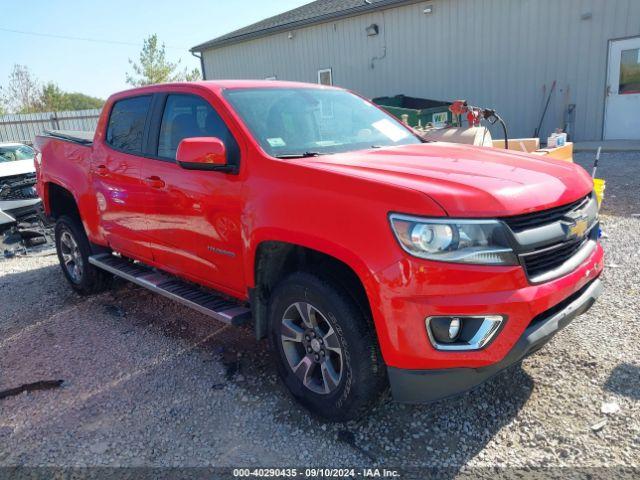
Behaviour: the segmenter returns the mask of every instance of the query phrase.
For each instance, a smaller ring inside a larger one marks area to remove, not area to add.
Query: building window
[[[331,68],[327,69],[323,69],[318,71],[318,83],[322,85],[326,85],[330,86],[333,85],[332,76],[332,72]]]
[[[640,48],[621,51],[621,65],[620,78],[619,93],[620,95],[629,94],[636,94],[640,93]]]

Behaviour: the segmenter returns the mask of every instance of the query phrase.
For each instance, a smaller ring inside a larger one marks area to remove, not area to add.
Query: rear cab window
[[[110,114],[106,137],[106,142],[115,149],[125,153],[136,154],[141,154],[143,151],[143,139],[146,121],[152,97],[151,95],[140,96],[127,98],[115,102],[113,106]]]

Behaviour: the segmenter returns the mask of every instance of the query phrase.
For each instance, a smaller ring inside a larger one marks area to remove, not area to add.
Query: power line
[[[95,43],[99,43],[121,45],[141,47],[143,45],[136,43],[119,41],[84,37],[78,37],[63,35],[52,34],[11,29],[0,27],[0,31],[19,34],[43,37],[54,38],[75,41],[82,41]],[[164,46],[168,49],[181,50],[188,50],[189,47]]]

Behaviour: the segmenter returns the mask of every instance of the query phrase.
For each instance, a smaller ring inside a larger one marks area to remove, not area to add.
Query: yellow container
[[[601,204],[603,199],[606,186],[605,185],[605,180],[603,179],[594,178],[593,180],[594,184],[594,191],[595,191],[599,207]]]

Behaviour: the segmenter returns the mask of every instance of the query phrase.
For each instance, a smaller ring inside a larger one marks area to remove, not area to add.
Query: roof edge
[[[345,10],[322,15],[306,19],[295,21],[272,27],[263,29],[257,31],[226,38],[221,40],[214,39],[195,46],[188,50],[191,52],[202,52],[206,50],[218,48],[251,40],[266,37],[283,31],[325,23],[331,20],[346,18],[355,16],[373,11],[389,9],[404,4],[420,3],[425,0],[389,0],[388,2],[376,4],[371,4],[363,3],[363,5]]]

